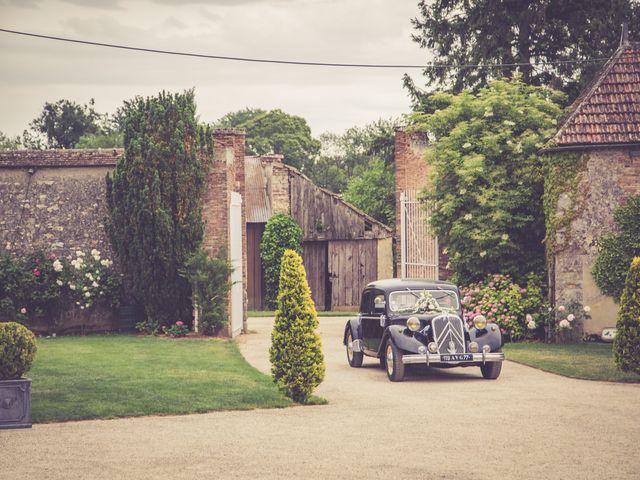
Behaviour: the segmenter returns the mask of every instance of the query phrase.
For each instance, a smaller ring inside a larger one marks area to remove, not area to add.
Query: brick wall
[[[271,203],[271,208],[272,214],[291,214],[290,186],[289,169],[283,164],[281,155],[273,155],[271,156],[262,156],[261,159],[265,162],[267,170],[268,186],[268,197]]]
[[[627,195],[640,193],[640,152],[627,149],[607,149],[589,151],[586,170],[580,174],[578,189],[580,207],[577,215],[568,230],[559,230],[556,237],[555,266],[555,297],[558,304],[577,301],[590,306],[592,318],[585,327],[586,333],[600,333],[603,328],[615,326],[618,306],[610,298],[601,294],[591,274],[594,262],[597,255],[597,238],[614,230],[613,212],[624,200]],[[559,196],[558,209],[560,214],[571,203],[567,193]]]
[[[229,211],[231,200],[231,192],[237,192],[242,196],[243,200],[241,212],[242,219],[243,285],[244,291],[243,310],[244,314],[243,323],[246,332],[246,307],[247,299],[246,288],[247,282],[246,223],[245,184],[244,167],[245,135],[243,130],[235,129],[219,129],[214,131],[214,160],[208,180],[203,202],[203,215],[205,222],[205,236],[204,245],[211,255],[215,256],[221,247],[225,247],[228,254],[230,250]]]

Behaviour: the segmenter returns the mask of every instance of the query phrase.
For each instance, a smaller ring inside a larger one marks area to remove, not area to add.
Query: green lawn
[[[240,354],[236,344],[231,341],[215,339],[171,339],[164,337],[153,337],[112,335],[82,337],[62,337],[38,340],[38,350],[33,367],[28,375],[32,380],[32,414],[34,423],[94,418],[105,418],[159,414],[178,414],[219,410],[285,407],[293,404],[280,393],[270,379],[249,365]]]
[[[318,317],[353,317],[358,314],[354,312],[334,311],[317,311]],[[271,317],[275,316],[275,311],[248,311],[248,317]]]
[[[570,377],[591,380],[596,380],[620,382],[640,382],[640,376],[632,373],[624,373],[617,370],[613,357],[611,344],[590,343],[574,344],[513,343],[509,343],[503,347],[507,359],[516,362],[531,366],[546,371]]]

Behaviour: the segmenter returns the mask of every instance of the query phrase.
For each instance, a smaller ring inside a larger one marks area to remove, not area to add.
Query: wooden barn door
[[[363,289],[368,283],[376,280],[377,270],[377,240],[372,240],[330,241],[328,254],[331,289],[331,308],[337,310],[344,310],[357,309],[360,302],[360,296]]]
[[[303,242],[303,261],[309,286],[311,290],[313,300],[317,310],[327,310],[327,285],[328,281],[327,260],[327,241],[316,241],[314,242]]]
[[[265,227],[265,223],[246,223],[247,235],[247,284],[248,310],[263,310],[264,278],[260,255],[260,245]]]

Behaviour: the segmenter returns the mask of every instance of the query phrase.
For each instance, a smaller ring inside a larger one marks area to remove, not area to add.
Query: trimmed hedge
[[[37,349],[35,337],[31,331],[19,323],[13,322],[7,322],[5,323],[0,323],[0,380],[9,380],[19,378],[30,369]]]
[[[300,255],[292,250],[286,250],[283,257],[279,284],[278,307],[275,318],[270,353],[273,379],[283,393],[297,402],[305,403],[312,392],[324,379],[325,367],[319,334],[315,332],[319,325],[315,308]]]
[[[621,299],[621,303],[617,321],[617,332],[614,342],[614,354],[616,363],[621,371],[628,372],[633,372],[640,375],[640,257],[635,257],[632,262],[626,278],[625,287]]]

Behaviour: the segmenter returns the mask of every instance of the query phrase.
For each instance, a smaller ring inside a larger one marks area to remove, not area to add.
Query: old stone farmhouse
[[[573,155],[573,168],[577,176],[572,188],[565,189],[557,198],[556,219],[567,218],[567,222],[558,221],[558,230],[551,233],[549,245],[551,257],[550,282],[553,296],[558,304],[575,300],[592,307],[592,320],[585,325],[586,333],[600,333],[603,328],[615,326],[617,307],[611,298],[601,294],[591,274],[597,251],[596,241],[602,235],[614,229],[613,211],[631,194],[640,194],[640,43],[629,42],[625,40],[594,81],[574,103],[569,114],[554,138],[555,146],[546,150],[558,162],[563,155]],[[560,172],[569,177],[572,172]]]
[[[231,315],[230,336],[246,328],[246,307],[258,308],[262,306],[262,272],[259,254],[259,245],[266,221],[275,213],[289,213],[303,229],[304,260],[317,309],[356,308],[359,292],[365,284],[378,278],[392,276],[392,230],[330,193],[316,186],[304,175],[283,163],[278,156],[244,157],[244,131],[235,129],[222,129],[214,131],[214,164],[209,175],[203,210],[206,224],[204,246],[213,255],[221,247],[226,247],[235,268],[230,306]],[[105,175],[112,170],[123,153],[121,149],[101,150],[0,151],[0,246],[18,253],[40,248],[63,256],[78,249],[87,251],[95,248],[113,258],[103,223],[107,210],[105,196]],[[115,326],[103,322],[87,329],[108,329]],[[91,323],[91,318],[78,320]]]

